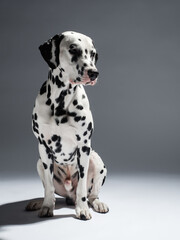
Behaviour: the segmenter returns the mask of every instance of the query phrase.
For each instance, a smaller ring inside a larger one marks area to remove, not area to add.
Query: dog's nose
[[[90,70],[88,70],[88,75],[91,81],[93,81],[98,77],[99,73],[98,71]]]

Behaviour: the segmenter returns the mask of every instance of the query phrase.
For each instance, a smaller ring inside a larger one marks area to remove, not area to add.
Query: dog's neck
[[[67,74],[64,70],[63,68],[57,68],[55,69],[51,69],[49,70],[48,79],[52,84],[50,85],[54,85],[56,89],[59,89],[60,91],[68,89],[71,89],[72,87],[71,83],[70,82],[69,78]]]
[[[53,102],[53,108],[51,104],[50,106],[52,111],[52,115],[56,117],[56,119],[57,123],[66,120],[66,115],[70,114],[67,109],[68,109],[69,104],[71,104],[79,90],[83,88],[82,84],[78,85],[73,85],[63,69],[57,68],[53,70],[49,70],[48,78],[47,91],[47,95],[49,95],[51,99],[52,100],[48,102]]]

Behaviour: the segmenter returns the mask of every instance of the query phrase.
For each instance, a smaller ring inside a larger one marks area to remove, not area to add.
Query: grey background
[[[0,105],[0,149],[1,175],[5,174],[9,176],[13,174],[36,174],[36,162],[38,158],[37,142],[31,131],[31,115],[35,98],[41,85],[47,78],[48,68],[39,53],[38,46],[57,33],[69,30],[77,31],[92,37],[99,53],[99,60],[97,65],[100,72],[99,83],[94,87],[86,87],[90,101],[95,123],[95,132],[93,136],[93,146],[101,156],[109,169],[109,173],[142,172],[180,173],[180,110],[179,106],[180,98],[180,14],[180,6],[179,1],[170,0],[160,1],[110,1],[96,0],[86,1],[76,0],[42,1],[0,0],[0,29],[1,33],[0,44]]]

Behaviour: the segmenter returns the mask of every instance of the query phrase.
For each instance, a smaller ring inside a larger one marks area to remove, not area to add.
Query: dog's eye
[[[71,49],[70,48],[69,53],[75,55],[73,54],[77,54],[78,50],[77,52],[77,49]]]
[[[71,49],[76,48],[78,46],[76,44],[72,44],[68,47]]]
[[[78,48],[76,44],[71,44],[69,47],[69,53],[74,56],[80,57],[82,54],[82,50],[79,48]]]
[[[70,48],[69,51],[70,54],[75,56],[80,57],[82,54],[82,50],[78,48]]]

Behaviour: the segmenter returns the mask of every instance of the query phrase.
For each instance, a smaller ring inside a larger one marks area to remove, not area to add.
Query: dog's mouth
[[[93,80],[92,80],[87,76],[85,77],[83,77],[81,82],[82,82],[83,85],[91,85],[92,86],[96,84],[97,80],[97,78]]]
[[[76,84],[89,85],[94,86],[97,82],[97,78],[93,79],[94,80],[90,79],[90,78],[87,73],[86,71],[82,77],[78,77],[74,80],[70,79],[71,84]]]

